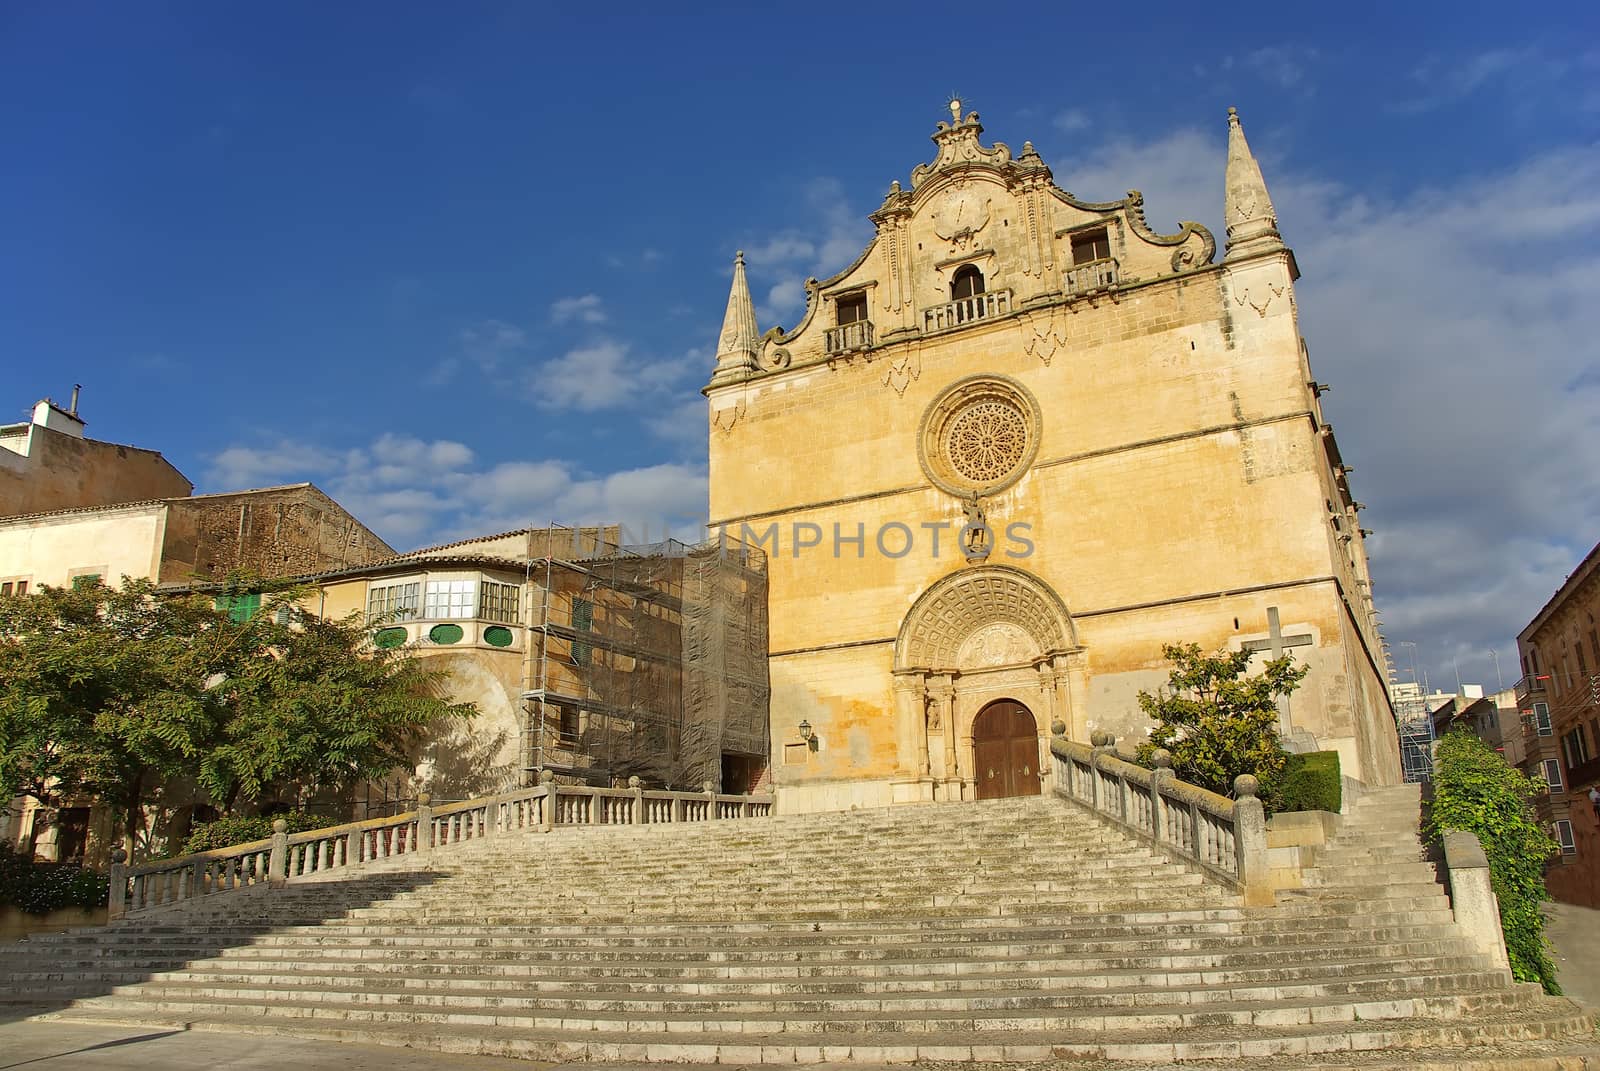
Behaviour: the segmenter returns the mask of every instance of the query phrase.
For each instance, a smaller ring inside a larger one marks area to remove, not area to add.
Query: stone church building
[[[938,155],[891,188],[872,218],[877,235],[855,261],[829,280],[807,282],[807,312],[795,328],[759,331],[740,255],[709,386],[711,525],[769,553],[772,758],[786,812],[941,799],[975,799],[1040,792],[1052,721],[1078,741],[1103,728],[1132,743],[1148,728],[1135,696],[1165,683],[1164,642],[1293,654],[1311,673],[1279,713],[1284,736],[1294,750],[1337,749],[1346,777],[1382,785],[1400,780],[1396,737],[1358,512],[1299,330],[1294,283],[1299,274],[1237,116],[1230,109],[1223,256],[1209,230],[1192,222],[1163,234],[1146,222],[1140,194],[1093,204],[1060,189],[1032,145],[983,144],[978,116],[955,105],[933,136]]]

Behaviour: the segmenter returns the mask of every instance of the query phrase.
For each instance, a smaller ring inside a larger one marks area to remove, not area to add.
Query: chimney
[[[69,410],[69,414],[77,418],[79,397],[82,388],[82,384],[75,384],[72,394]]]

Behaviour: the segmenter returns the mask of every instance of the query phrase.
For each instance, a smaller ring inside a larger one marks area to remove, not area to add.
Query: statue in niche
[[[939,703],[930,696],[924,695],[923,700],[925,707],[925,713],[927,728],[929,732],[942,732],[942,722],[940,714]]]
[[[968,563],[974,564],[986,561],[991,551],[993,540],[978,496],[975,492],[971,497],[963,502],[963,510],[966,520],[959,537],[963,553]]]

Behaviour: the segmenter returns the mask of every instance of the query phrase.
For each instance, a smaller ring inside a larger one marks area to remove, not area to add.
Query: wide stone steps
[[[1102,1029],[1022,1035],[1006,1030],[897,1037],[756,1037],[740,1034],[704,1034],[691,1038],[676,1034],[614,1031],[575,1035],[562,1031],[529,1031],[477,1024],[471,1031],[342,1024],[335,1019],[283,1022],[262,1015],[131,1020],[115,1013],[83,1009],[73,1017],[94,1021],[300,1037],[437,1050],[448,1053],[508,1057],[552,1063],[584,1060],[612,1064],[684,1062],[741,1064],[962,1062],[1024,1062],[1067,1061],[1087,1067],[1093,1059],[1150,1064],[1199,1061],[1263,1060],[1263,1067],[1281,1067],[1284,1057],[1304,1057],[1306,1064],[1332,1071],[1370,1071],[1377,1067],[1404,1067],[1430,1071],[1456,1071],[1471,1064],[1470,1052],[1520,1052],[1518,1046],[1536,1039],[1570,1037],[1585,1031],[1586,1017],[1575,1013],[1552,1017],[1535,1013],[1509,1014],[1466,1027],[1458,1020],[1321,1023],[1308,1026],[1199,1026],[1176,1035],[1168,1028],[1107,1035]],[[1403,1055],[1394,1063],[1380,1063],[1384,1051]],[[1522,1066],[1494,1063],[1495,1071]],[[1355,1053],[1349,1065],[1337,1057]],[[1587,1052],[1586,1047],[1565,1047],[1566,1051]],[[1562,1071],[1582,1065],[1562,1063]]]
[[[336,871],[282,890],[216,895],[102,930],[40,938],[0,953],[10,999],[74,999],[73,1018],[233,1027],[548,1060],[780,1062],[1011,1059],[1186,1059],[1329,1053],[1585,1036],[1583,1016],[1489,966],[1454,927],[1445,896],[1403,816],[1405,795],[1392,807],[1364,800],[1312,875],[1318,883],[1268,908],[1244,908],[1235,893],[1054,798],[666,827],[600,827],[487,838],[426,855],[391,859],[352,882]]]

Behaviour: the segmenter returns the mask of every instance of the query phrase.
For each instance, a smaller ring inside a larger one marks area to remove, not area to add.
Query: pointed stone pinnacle
[[[1228,111],[1229,136],[1225,186],[1225,219],[1227,243],[1225,260],[1284,249],[1278,229],[1275,212],[1258,164],[1246,140],[1236,108],[1230,107]]]
[[[730,294],[717,349],[716,368],[712,378],[713,384],[744,376],[757,370],[760,336],[746,276],[743,250],[736,251]]]

